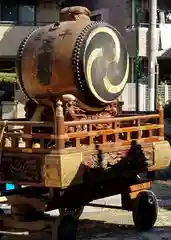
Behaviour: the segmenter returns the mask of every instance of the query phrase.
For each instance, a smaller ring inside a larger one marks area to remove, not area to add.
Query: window
[[[99,9],[92,11],[91,18],[92,21],[102,21],[109,22],[109,9],[104,8],[100,8],[102,9]]]
[[[147,0],[141,0],[140,3],[140,21],[141,23],[145,23],[145,27],[148,23],[149,25],[150,17],[149,11],[150,7],[150,2]],[[160,12],[161,11],[157,10],[157,18],[156,20],[158,24],[160,21]]]
[[[30,5],[31,6],[27,5],[20,5],[19,8],[19,22],[20,24],[29,25],[34,25],[35,17],[35,7]]]
[[[139,82],[143,84],[147,84],[148,82],[148,58],[142,58],[140,62],[140,70],[139,68],[140,73],[140,77]]]
[[[139,82],[144,84],[144,83],[146,84],[147,83],[148,71],[148,59],[146,58],[142,58],[140,62],[140,65],[138,69],[138,72],[140,72],[140,76],[138,77],[140,77]],[[135,58],[130,57],[129,59],[130,63],[129,73],[128,82],[130,83],[134,83],[135,81]]]
[[[3,23],[13,23],[17,24],[18,23],[24,25],[34,25],[35,21],[35,6],[31,5],[17,5],[1,4],[0,7],[0,21]]]
[[[129,65],[130,69],[129,67],[129,72],[128,83],[134,83],[134,66],[135,58],[130,57],[129,60],[130,64]]]
[[[2,5],[1,8],[1,14],[2,12],[1,20],[5,22],[17,22],[18,18],[17,6],[15,5]]]
[[[165,17],[165,22],[166,24],[170,24],[171,22],[171,11],[167,10],[169,11],[165,11],[164,13]]]
[[[148,58],[142,58],[141,65],[141,73],[146,76],[148,76]]]
[[[149,1],[145,0],[140,0],[140,14],[139,16],[141,25],[142,23],[146,25],[144,25],[146,28],[148,23],[149,25]]]
[[[102,17],[101,18],[101,14],[98,14],[91,17],[92,22],[93,21],[101,21]]]

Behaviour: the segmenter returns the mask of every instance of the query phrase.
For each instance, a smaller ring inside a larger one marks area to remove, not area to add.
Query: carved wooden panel
[[[113,166],[119,167],[123,170],[132,169],[137,169],[142,168],[153,165],[153,155],[154,151],[152,145],[142,147],[142,146],[138,144],[136,145],[128,148],[124,150],[113,151],[109,152],[103,152],[99,151],[99,152],[94,154],[88,153],[90,154],[85,154],[84,160],[84,164],[90,168],[95,168],[102,167],[103,169],[107,169],[112,167]]]
[[[55,187],[64,188],[69,186],[78,184],[82,183],[83,168],[82,163],[82,153],[80,152],[77,152],[73,153],[69,153],[57,155],[46,155],[45,162],[43,169],[43,176],[46,188],[47,187]]]
[[[14,181],[29,182],[40,183],[42,179],[41,178],[41,170],[42,158],[40,155],[30,154],[9,154],[3,153],[2,158],[0,165],[0,180],[3,181]]]

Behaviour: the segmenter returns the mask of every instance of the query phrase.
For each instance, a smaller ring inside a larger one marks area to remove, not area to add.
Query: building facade
[[[117,28],[121,33],[125,39],[130,57],[130,71],[129,82],[134,82],[135,78],[135,61],[137,57],[140,59],[139,64],[139,70],[141,73],[140,79],[142,82],[147,80],[148,68],[148,44],[149,10],[148,0],[98,0],[94,1],[82,0],[64,0],[62,7],[68,6],[79,5],[88,7],[92,11],[91,20],[100,20],[108,22]],[[37,0],[25,1],[19,0],[9,4],[8,1],[1,0],[0,7],[0,72],[4,72],[4,70],[11,72],[15,71],[15,59],[19,45],[24,38],[33,30],[39,26],[48,24],[57,21],[59,17],[59,12],[58,1],[52,0]],[[160,75],[162,79],[168,79],[171,74],[170,70],[171,60],[171,41],[169,41],[171,38],[171,2],[168,0],[158,0],[157,25],[157,39],[156,43]]]
[[[39,2],[35,0],[28,1],[14,0],[9,2],[8,0],[6,1],[1,0],[0,3],[0,102],[5,101],[13,101],[15,97],[15,88],[18,87],[17,84],[12,84],[13,80],[10,81],[10,76],[15,73],[15,60],[19,45],[24,38],[32,31],[39,26],[48,24],[58,20],[59,14],[59,8],[56,3],[57,1],[50,0],[40,1]],[[17,94],[22,96],[17,95],[17,99],[23,98],[23,95],[20,90]],[[3,77],[8,75],[9,82],[3,81]]]
[[[15,4],[15,0],[13,4],[0,3],[0,58],[5,60],[6,59],[15,59],[16,53],[19,45],[22,40],[26,37],[28,33],[35,29],[38,26],[47,24],[56,21],[58,17],[58,10],[56,6],[55,1],[44,2],[37,4],[36,2],[31,4],[25,4],[21,3]]]
[[[94,1],[80,0],[71,0],[65,2],[65,6],[80,5],[86,6],[91,9],[92,13],[92,20],[103,20],[108,22],[117,28],[121,33],[124,37],[126,42],[128,51],[130,55],[130,71],[129,82],[134,82],[135,78],[135,63],[137,58],[139,58],[139,71],[141,74],[139,81],[143,83],[147,83],[148,67],[148,43],[149,21],[149,0],[98,0]],[[171,67],[170,69],[171,61],[171,19],[171,1],[167,0],[158,0],[157,21],[156,45],[158,60],[158,62],[160,79],[164,80],[170,78],[171,72]]]

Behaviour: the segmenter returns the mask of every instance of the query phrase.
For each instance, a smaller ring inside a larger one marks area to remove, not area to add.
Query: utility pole
[[[148,105],[149,111],[154,111],[156,107],[155,100],[155,91],[156,87],[155,74],[155,69],[157,53],[156,44],[156,32],[157,14],[157,0],[149,0],[149,8],[150,10],[149,15],[150,19],[149,26],[149,32],[148,57],[148,101],[149,107]]]
[[[135,78],[136,88],[136,111],[138,114],[139,110],[139,85],[140,69],[140,65],[139,48],[139,34],[140,18],[140,1],[138,0],[134,0],[136,1],[131,1],[135,3],[135,10],[134,8],[135,14],[135,21],[136,37],[136,52],[134,68],[135,70],[134,74]]]

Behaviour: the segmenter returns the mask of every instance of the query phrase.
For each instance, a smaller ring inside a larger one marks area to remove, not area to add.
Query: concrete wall
[[[54,3],[51,3],[47,4],[40,4],[37,8],[36,14],[37,12],[36,19],[37,23],[41,25],[42,23],[47,22],[54,22],[58,19],[59,13],[59,12],[56,7],[56,4]]]
[[[148,32],[149,32],[147,27],[139,27],[138,31],[139,39],[139,56],[143,57],[147,57],[148,53]],[[136,31],[135,29],[131,29],[133,30],[129,30],[126,34],[126,37],[125,37],[127,44],[129,53],[131,57],[135,56],[136,51]],[[163,58],[171,58],[171,49],[163,50],[161,50],[160,35],[160,28],[157,28],[157,33],[156,49],[158,50],[157,55],[158,57]]]
[[[22,40],[31,32],[37,27],[33,26],[22,26],[6,25],[2,25],[1,23],[0,28],[0,57],[15,57],[19,46]]]
[[[148,52],[148,28],[142,27],[140,27],[139,30],[139,55],[142,56],[146,57]],[[159,27],[157,30],[157,35],[156,48],[159,49]]]
[[[130,57],[135,57],[136,53],[136,32],[133,30],[131,30],[125,33],[125,35],[126,45],[127,43],[127,49],[129,53]]]
[[[88,8],[92,11],[94,11],[102,9],[107,9],[108,11],[108,17],[106,18],[106,22],[107,21],[117,28],[121,33],[124,37],[125,36],[125,32],[126,26],[131,24],[131,0],[98,0],[94,1],[80,0],[74,0],[70,1],[67,1],[65,5],[65,6],[69,6],[76,5],[85,6]]]

